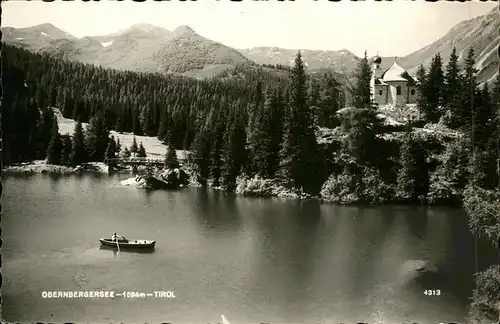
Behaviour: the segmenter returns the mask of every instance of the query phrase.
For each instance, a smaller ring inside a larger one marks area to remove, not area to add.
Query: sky
[[[120,2],[105,0],[98,2],[63,2],[59,0],[51,3],[38,1],[11,0],[2,4],[2,27],[27,27],[48,22],[77,37],[103,35],[125,29],[134,24],[146,23],[172,30],[181,25],[187,25],[200,35],[234,48],[241,49],[259,46],[272,46],[293,49],[334,50],[347,49],[361,57],[366,49],[369,57],[378,54],[382,56],[404,56],[429,44],[443,36],[457,23],[486,13],[499,4],[492,1],[488,2],[470,1],[463,3],[444,1],[434,2],[399,0],[388,2],[377,2],[370,0],[364,2],[315,0],[280,1],[275,0],[234,2],[227,0],[203,0],[181,2],[177,0],[158,2],[149,1],[138,3],[127,0]]]

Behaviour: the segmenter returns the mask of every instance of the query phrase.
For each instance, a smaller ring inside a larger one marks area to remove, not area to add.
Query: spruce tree
[[[143,133],[142,127],[139,115],[138,109],[134,109],[132,112],[132,131],[134,135],[142,135]]]
[[[429,104],[427,98],[428,97],[427,92],[427,73],[425,67],[421,64],[418,68],[416,74],[417,83],[416,85],[418,92],[417,101],[416,99],[418,110],[419,108],[420,113],[425,114],[426,111]]]
[[[456,128],[460,126],[460,95],[462,88],[461,82],[460,67],[458,63],[458,57],[456,53],[456,48],[454,47],[450,55],[449,63],[446,68],[446,73],[444,79],[444,104],[448,112],[447,125],[453,128]]]
[[[318,147],[316,140],[312,111],[308,105],[307,90],[307,77],[300,52],[298,52],[292,74],[292,81],[289,108],[282,150],[281,178],[287,183],[292,184],[296,190],[303,190],[304,192],[314,194],[319,188],[317,169]]]
[[[62,145],[61,164],[63,165],[67,165],[67,166],[71,165],[71,157],[72,147],[73,145],[71,137],[69,134],[66,134],[62,136]]]
[[[142,141],[139,145],[139,147],[137,153],[137,157],[143,158],[147,157],[147,154],[145,149],[142,143]]]
[[[211,148],[210,143],[209,132],[204,124],[201,128],[196,135],[192,145],[191,154],[190,158],[198,174],[198,180],[204,185],[210,174],[210,154]]]
[[[322,116],[321,115],[320,109],[318,105],[319,101],[319,93],[320,89],[319,88],[318,79],[312,75],[309,79],[308,96],[310,109],[313,111],[314,119],[314,124],[316,125],[320,125]]]
[[[442,61],[439,53],[432,58],[430,67],[426,77],[425,90],[424,94],[426,97],[427,106],[423,107],[425,115],[425,119],[429,122],[435,123],[439,121],[441,114],[440,108],[443,103],[444,83],[444,74],[442,68]]]
[[[266,173],[267,165],[267,159],[266,154],[269,152],[270,136],[268,128],[269,119],[267,113],[270,109],[270,94],[268,90],[266,90],[264,96],[264,101],[262,105],[259,105],[253,115],[253,125],[248,141],[248,145],[250,152],[252,171],[258,174],[262,175]]]
[[[219,124],[214,130],[212,136],[212,149],[210,153],[210,175],[212,179],[214,187],[219,187],[221,183],[220,184],[222,172],[222,158],[221,154],[222,148],[222,138],[223,134],[221,130],[221,125]]]
[[[108,145],[109,137],[109,132],[107,128],[106,121],[103,113],[99,112],[94,116],[91,119],[87,129],[87,146],[89,157],[91,161],[104,161],[106,149]]]
[[[135,157],[138,150],[138,148],[135,135],[133,137],[133,141],[130,148],[130,151],[133,155]]]
[[[271,134],[271,140],[270,151],[268,157],[268,162],[267,164],[269,168],[267,176],[270,178],[276,177],[275,176],[278,171],[280,163],[280,154],[281,144],[283,137],[284,125],[285,105],[282,98],[276,90],[272,95],[272,101],[270,115],[269,131]]]
[[[372,72],[369,64],[366,51],[365,52],[363,59],[359,61],[355,74],[355,79],[356,77],[354,88],[351,90],[353,98],[353,106],[357,108],[369,108],[374,106],[371,93],[370,84],[372,76]]]
[[[336,79],[332,72],[323,74],[320,80],[319,90],[318,94],[317,107],[318,124],[323,127],[334,128],[340,124],[336,114],[337,111],[342,108],[342,95],[341,84]]]
[[[168,142],[168,138],[169,134],[170,133],[173,126],[173,122],[171,114],[169,113],[168,108],[164,108],[161,116],[160,123],[158,130],[158,138],[159,140],[164,142]]]
[[[236,114],[235,109],[233,109],[231,118],[228,123],[224,135],[223,148],[222,148],[224,159],[223,161],[222,182],[223,187],[226,191],[233,192],[236,186],[236,179],[245,161],[245,124],[243,117]]]
[[[110,162],[110,159],[112,159],[116,158],[116,143],[113,136],[111,136],[108,142],[108,145],[106,149],[105,156],[105,161],[109,166]]]
[[[37,156],[40,158],[45,157],[52,136],[53,124],[57,122],[52,109],[46,107],[42,109],[42,113],[39,126],[38,126],[40,138],[38,152]]]
[[[176,150],[172,146],[168,146],[166,155],[165,156],[165,162],[164,164],[167,169],[173,169],[178,168],[180,164],[178,160]]]
[[[119,137],[117,137],[117,139],[115,147],[115,156],[118,156],[120,153],[122,148],[121,145]]]
[[[73,143],[70,158],[72,166],[76,166],[87,161],[88,160],[87,149],[86,151],[85,141],[82,124],[79,120],[76,125],[75,130],[73,134]]]
[[[461,109],[459,114],[460,120],[460,128],[464,131],[471,133],[471,128],[472,118],[475,102],[474,98],[477,91],[477,86],[476,75],[477,71],[474,66],[475,66],[474,51],[472,47],[467,51],[468,53],[465,62],[463,79],[461,91],[460,105]]]
[[[122,157],[125,158],[130,158],[131,154],[131,153],[128,148],[128,147],[125,146],[123,151],[122,153]]]
[[[59,132],[57,121],[56,120],[53,124],[51,140],[50,141],[49,146],[47,150],[47,162],[48,164],[59,165],[61,164],[62,150],[62,140],[60,135]]]

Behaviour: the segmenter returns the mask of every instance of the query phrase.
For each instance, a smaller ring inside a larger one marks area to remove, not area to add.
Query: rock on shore
[[[174,189],[184,187],[189,185],[190,177],[188,173],[180,167],[175,169],[167,169],[158,174],[156,178],[149,175],[138,175],[134,177],[121,181],[121,185],[126,186],[133,186],[142,189],[146,189],[165,188]]]

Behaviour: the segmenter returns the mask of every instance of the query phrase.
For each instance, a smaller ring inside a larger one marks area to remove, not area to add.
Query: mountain
[[[463,65],[469,49],[473,47],[475,52],[476,68],[478,71],[478,79],[479,83],[492,82],[498,73],[499,60],[497,52],[497,49],[500,44],[500,36],[498,32],[500,29],[500,12],[497,8],[493,8],[488,14],[464,21],[456,25],[445,35],[429,45],[406,56],[397,59],[399,64],[414,74],[420,64],[428,67],[431,60],[436,54],[440,53],[443,63],[443,70],[449,60],[452,49],[455,47],[459,56],[459,63]],[[394,57],[382,57],[381,68],[388,68],[394,63]]]
[[[476,67],[478,71],[478,83],[492,82],[498,73],[499,58],[496,50],[500,44],[500,36],[497,32],[500,28],[500,11],[494,7],[489,13],[457,24],[445,35],[429,45],[406,56],[397,58],[398,63],[414,75],[419,65],[429,66],[430,61],[436,54],[440,53],[445,67],[448,62],[451,51],[456,46],[459,61],[462,65],[469,49],[473,47],[475,51]],[[350,75],[355,70],[360,58],[347,50],[334,51],[300,50],[311,71],[322,68],[331,68],[338,72]],[[284,49],[276,47],[256,47],[254,48],[239,50],[242,54],[259,64],[288,65],[292,64],[298,49]],[[394,62],[394,57],[382,57],[381,69],[389,69]]]
[[[136,24],[127,29],[107,35],[77,38],[57,28],[50,23],[19,29],[9,28],[2,28],[4,42],[35,51],[45,51],[62,58],[84,62],[122,70],[131,70],[145,72],[174,73],[198,78],[216,75],[227,69],[232,69],[237,66],[251,66],[255,64],[292,65],[298,50],[273,47],[259,47],[237,50],[200,36],[188,26],[181,26],[173,31],[147,24]],[[496,49],[500,44],[500,11],[495,8],[486,14],[457,24],[445,35],[434,42],[404,57],[397,58],[399,64],[413,75],[420,64],[428,65],[433,56],[440,52],[445,67],[453,47],[456,47],[462,65],[470,46],[475,49],[479,83],[494,80],[498,72],[499,61]],[[347,75],[353,75],[360,58],[347,50],[332,51],[310,50],[300,50],[308,68],[312,72],[328,69]],[[382,69],[388,68],[394,63],[394,57],[382,57]]]
[[[332,69],[339,73],[350,74],[354,72],[359,59],[356,55],[345,49],[338,51],[331,51],[313,50],[301,49],[300,51],[305,62],[309,70]],[[299,50],[295,49],[286,49],[275,47],[256,47],[248,49],[240,49],[239,51],[249,59],[259,64],[283,65],[288,66],[292,65]]]
[[[33,51],[40,51],[49,53],[57,57],[122,70],[131,70],[141,72],[150,72],[183,74],[195,77],[205,77],[217,74],[226,69],[230,69],[240,65],[253,65],[251,61],[234,49],[200,36],[188,26],[181,26],[172,32],[162,28],[147,24],[138,24],[122,31],[106,35],[77,38],[72,36],[49,24],[45,24],[22,29],[2,28],[4,34],[3,41]]]
[[[1,28],[2,34],[2,41],[11,44],[27,48],[28,49],[37,51],[41,49],[50,48],[53,41],[62,39],[71,40],[76,40],[77,38],[69,34],[49,23],[39,25],[25,28],[18,28],[18,29],[10,27]]]

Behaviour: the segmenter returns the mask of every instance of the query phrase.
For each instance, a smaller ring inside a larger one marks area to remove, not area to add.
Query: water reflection
[[[218,191],[208,192],[208,190],[204,188],[197,188],[196,192],[197,204],[192,205],[192,209],[196,222],[201,228],[203,233],[210,235],[216,234],[221,235],[225,235],[242,230],[242,222],[238,204],[237,202],[238,198],[232,194],[228,194]]]
[[[423,207],[417,206],[419,207],[411,207],[406,209],[404,215],[406,221],[408,225],[409,233],[414,236],[418,239],[425,239],[427,231],[428,221],[428,207]]]
[[[117,248],[109,246],[101,245],[98,250],[112,252],[115,257],[119,253],[135,253],[146,254],[150,254],[154,253],[157,249],[131,248],[125,248],[121,247],[119,252]]]

